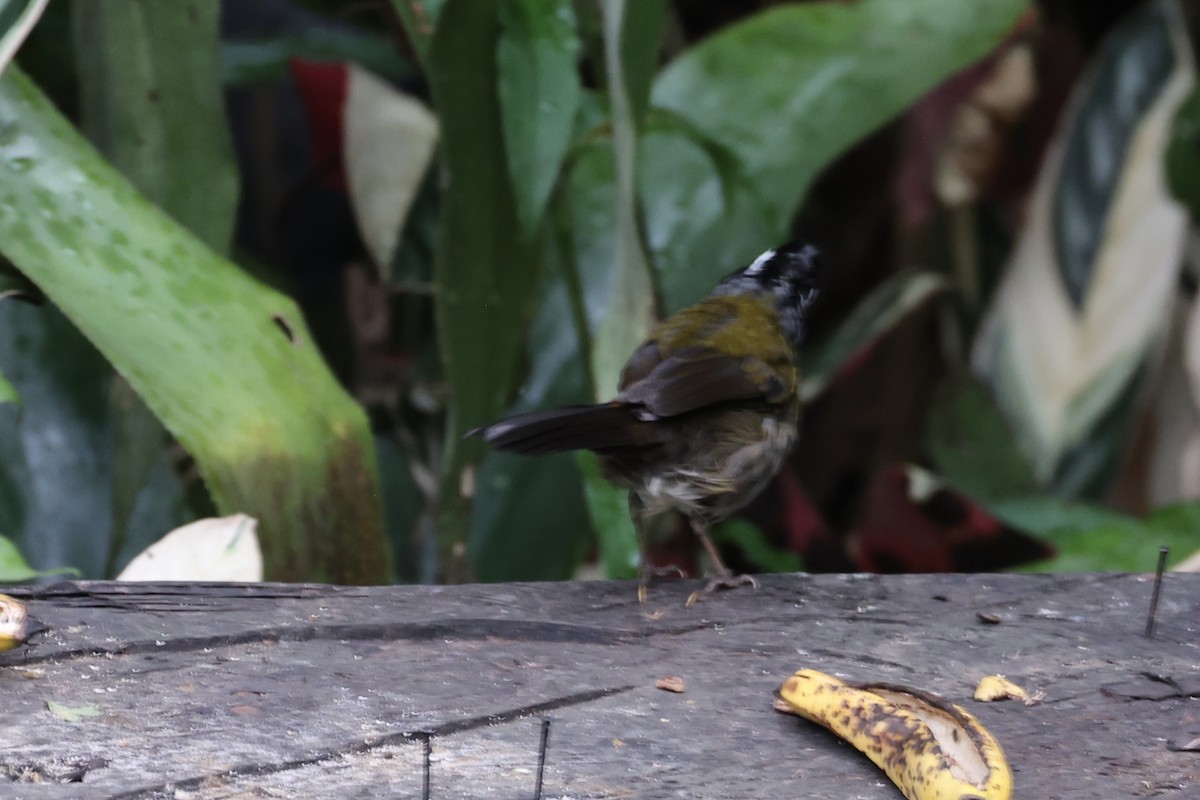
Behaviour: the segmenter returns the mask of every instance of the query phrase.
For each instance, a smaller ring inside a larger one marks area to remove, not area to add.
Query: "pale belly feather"
[[[734,445],[715,444],[706,451],[681,460],[690,467],[668,467],[647,480],[644,485],[634,490],[639,496],[648,514],[652,515],[675,509],[690,517],[712,524],[725,519],[759,494],[777,473],[796,439],[796,425],[765,416],[761,422],[761,437],[753,442]]]

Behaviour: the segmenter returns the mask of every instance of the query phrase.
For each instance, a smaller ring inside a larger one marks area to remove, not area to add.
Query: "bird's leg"
[[[742,586],[759,587],[756,579],[749,575],[736,575],[724,564],[715,545],[708,534],[707,526],[703,521],[696,519],[689,519],[692,529],[698,537],[705,548],[712,563],[715,574],[707,583],[703,589],[692,593],[686,602],[689,607],[704,597],[719,590],[736,588]]]
[[[638,603],[645,602],[649,585],[655,578],[670,576],[681,578],[685,577],[684,573],[678,566],[671,566],[659,568],[650,565],[647,556],[645,530],[645,508],[641,500],[635,492],[630,492],[628,500],[630,517],[634,525],[637,537],[640,558],[639,567]]]

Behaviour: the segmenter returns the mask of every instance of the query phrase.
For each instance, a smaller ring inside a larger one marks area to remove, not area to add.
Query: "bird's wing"
[[[631,360],[630,365],[645,371],[639,377],[627,369],[627,377],[633,378],[624,386],[617,401],[633,406],[637,415],[644,419],[671,417],[725,402],[742,401],[787,402],[790,388],[783,382],[786,377],[755,356],[731,356],[703,347],[687,348],[657,361],[651,365],[645,346]]]

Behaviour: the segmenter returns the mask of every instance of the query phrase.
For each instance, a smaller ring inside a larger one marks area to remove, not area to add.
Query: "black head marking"
[[[790,243],[763,253],[747,266],[731,274],[718,285],[715,294],[752,294],[765,293],[770,295],[786,331],[797,346],[803,338],[805,312],[819,294],[817,284],[821,267],[820,253],[814,246],[801,243]]]

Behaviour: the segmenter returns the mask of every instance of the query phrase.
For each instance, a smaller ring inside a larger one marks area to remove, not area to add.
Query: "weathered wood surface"
[[[816,726],[771,710],[772,691],[795,669],[808,666],[855,679],[907,683],[964,703],[1000,739],[1015,770],[1018,798],[1200,798],[1200,753],[1171,751],[1167,742],[1200,734],[1200,702],[1141,676],[1144,671],[1171,678],[1200,695],[1200,575],[1167,575],[1154,640],[1142,637],[1152,582],[1148,576],[780,576],[766,577],[759,591],[737,590],[687,608],[683,602],[695,582],[658,584],[640,606],[632,583],[515,584],[450,587],[205,586],[69,584],[25,592],[31,612],[50,629],[28,647],[0,655],[0,796],[23,798],[353,798],[420,797],[422,781],[420,731],[432,732],[432,798],[532,798],[541,717],[552,719],[545,779],[545,798],[899,798],[899,794],[867,760]],[[999,672],[1047,696],[1040,706],[970,701],[978,677]],[[71,723],[52,711],[50,703],[99,713]],[[686,681],[683,695],[655,689],[655,680],[672,674]]]

